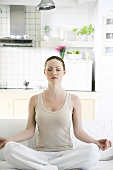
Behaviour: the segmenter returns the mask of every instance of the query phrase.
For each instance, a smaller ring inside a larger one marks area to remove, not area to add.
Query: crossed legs
[[[99,148],[94,144],[86,144],[79,146],[75,149],[71,150],[54,152],[49,152],[37,151],[29,148],[21,144],[15,142],[11,142],[11,141],[7,143],[4,148],[4,156],[7,162],[17,169],[23,169],[32,170],[30,169],[39,170],[68,170],[76,168],[79,168],[83,170],[88,169],[94,165],[96,164],[99,159],[100,155]]]

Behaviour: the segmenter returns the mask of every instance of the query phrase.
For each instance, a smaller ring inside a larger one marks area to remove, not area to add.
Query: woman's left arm
[[[75,137],[81,141],[85,142],[86,143],[93,143],[97,145],[100,149],[104,150],[110,147],[111,145],[111,141],[110,141],[107,139],[103,139],[97,140],[91,137],[88,133],[84,131],[82,124],[82,120],[81,111],[82,107],[81,109],[81,103],[79,97],[75,95],[71,95],[71,104],[73,108],[73,114],[72,118],[74,133]]]

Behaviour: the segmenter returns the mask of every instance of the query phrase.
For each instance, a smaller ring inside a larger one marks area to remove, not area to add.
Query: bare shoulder
[[[71,102],[73,107],[80,105],[79,106],[81,105],[80,98],[76,95],[75,94],[71,94]]]
[[[29,104],[33,106],[36,106],[38,99],[38,94],[34,95],[30,98]]]

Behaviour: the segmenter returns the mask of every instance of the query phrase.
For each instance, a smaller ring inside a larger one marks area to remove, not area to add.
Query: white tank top
[[[38,136],[37,140],[36,145],[37,150],[44,151],[57,151],[68,150],[73,148],[73,146],[71,138],[70,130],[72,122],[72,110],[69,103],[71,102],[69,102],[71,95],[72,94],[67,93],[64,104],[63,104],[62,108],[58,111],[48,111],[44,106],[42,94],[41,92],[38,96],[38,100],[37,105],[35,109],[36,114],[35,117],[36,122],[38,129]]]

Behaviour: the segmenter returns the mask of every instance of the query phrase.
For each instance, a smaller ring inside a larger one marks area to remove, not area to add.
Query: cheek
[[[64,73],[62,73],[58,76],[63,77],[64,75]]]
[[[46,72],[45,75],[46,77],[50,76],[51,72]]]

